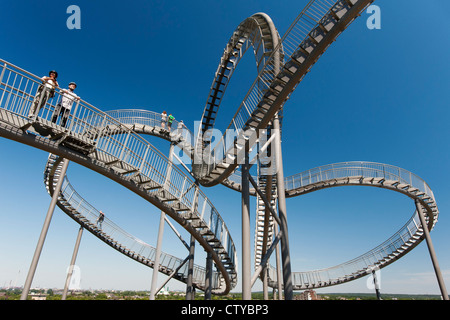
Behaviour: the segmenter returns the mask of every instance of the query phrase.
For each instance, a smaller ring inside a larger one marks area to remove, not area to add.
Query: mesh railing
[[[415,174],[406,170],[395,166],[372,162],[360,162],[346,162],[338,163],[317,167],[285,178],[285,187],[287,192],[320,182],[328,180],[350,177],[359,177],[382,178],[387,181],[397,181],[403,184],[407,184],[414,188],[416,188],[430,196],[434,199],[434,195],[431,189],[425,181]]]

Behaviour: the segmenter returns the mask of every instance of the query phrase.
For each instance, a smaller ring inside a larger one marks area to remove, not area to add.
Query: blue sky
[[[381,30],[369,30],[366,26],[367,14],[363,14],[334,43],[307,75],[286,104],[283,123],[283,155],[285,176],[292,175],[320,165],[353,160],[381,162],[401,167],[422,177],[434,191],[440,212],[439,221],[431,234],[447,287],[450,283],[450,257],[448,250],[450,176],[448,138],[450,70],[448,62],[450,23],[444,14],[450,7],[446,1],[431,0],[425,5],[420,1],[374,1],[381,9]],[[236,3],[221,1],[49,1],[41,2],[20,0],[3,3],[0,8],[0,57],[39,76],[43,76],[51,69],[59,70],[59,84],[64,87],[72,80],[78,83],[77,93],[86,101],[103,110],[137,108],[160,112],[167,109],[191,128],[200,119],[217,65],[228,39],[241,21],[258,11],[269,14],[282,36],[308,1],[248,1]],[[410,217],[414,210],[414,203],[402,195],[373,188],[346,187],[330,189],[288,200],[287,205],[293,271],[301,271],[327,267],[342,263],[368,251],[395,233]],[[0,201],[0,286],[12,284],[23,285],[50,200],[43,185],[43,172],[47,153],[1,138],[2,156],[0,160]],[[69,179],[81,194],[125,230],[155,246],[160,213],[148,203],[104,177],[72,163],[69,167]],[[77,261],[82,273],[82,288],[150,289],[152,270],[132,261],[85,232]],[[79,226],[57,208],[51,225],[33,284],[42,287],[62,287]],[[382,270],[382,293],[439,293],[425,241],[408,255]],[[219,114],[218,129],[225,129],[256,74],[253,57],[248,52],[234,75]],[[223,217],[240,253],[240,194],[221,186],[203,189]],[[166,226],[163,250],[184,259],[187,252]],[[317,292],[370,292],[364,278],[344,285],[323,289]],[[73,3],[81,8],[81,30],[68,30],[66,8]],[[168,152],[167,144],[149,138],[151,142]],[[184,289],[179,283],[169,282],[170,289]],[[259,282],[253,290],[261,289]],[[197,246],[200,257],[203,250]]]

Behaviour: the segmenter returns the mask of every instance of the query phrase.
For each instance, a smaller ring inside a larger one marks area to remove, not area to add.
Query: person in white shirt
[[[161,123],[162,131],[165,131],[165,127],[167,120],[167,115],[166,111],[162,111],[164,112],[161,115]]]
[[[53,70],[49,72],[49,77],[45,76],[41,78],[42,82],[39,86],[33,102],[28,115],[29,118],[36,118],[40,110],[47,102],[49,98],[53,98],[55,94],[55,89],[60,86],[57,81],[58,73]]]
[[[75,88],[77,87],[76,83],[72,82],[69,85],[69,89],[61,89],[61,98],[60,100],[55,108],[51,122],[56,123],[59,116],[61,116],[61,120],[60,125],[65,127],[72,107],[74,101],[80,99],[74,92]]]
[[[178,124],[177,128],[178,132],[177,133],[181,135],[182,135],[183,131],[183,130],[186,126],[185,127],[184,123],[182,119]]]

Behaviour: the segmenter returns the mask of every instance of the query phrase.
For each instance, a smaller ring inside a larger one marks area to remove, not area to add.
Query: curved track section
[[[418,200],[423,209],[430,232],[437,222],[439,211],[432,191],[426,182],[416,175],[408,171],[394,166],[369,162],[345,162],[318,167],[290,177],[286,178],[286,197],[293,197],[327,188],[343,186],[366,186],[382,188],[402,193],[413,200]],[[298,290],[331,286],[357,279],[371,273],[372,268],[382,268],[396,261],[414,248],[425,238],[418,215],[416,210],[413,215],[400,230],[380,245],[364,254],[343,264],[325,269],[303,272],[293,272],[293,283],[294,289]],[[276,273],[274,268],[270,267],[269,276],[271,280],[270,285],[276,287]]]
[[[202,124],[201,133],[203,136],[208,130],[213,128],[219,108],[230,80],[240,60],[250,46],[252,46],[255,55],[258,74],[263,72],[268,74],[273,73],[263,68],[273,60],[273,54],[274,50],[279,50],[278,45],[280,38],[278,33],[271,19],[267,14],[261,13],[256,13],[242,22],[233,33],[225,49],[214,78],[202,117],[201,126]],[[280,56],[278,60],[283,60],[283,52],[277,51]],[[203,142],[208,143],[208,139],[204,137]]]
[[[213,128],[226,89],[237,66],[240,59],[251,45],[253,47],[256,59],[256,64],[258,75],[253,85],[257,87],[261,92],[265,91],[265,87],[266,83],[271,81],[282,65],[284,54],[280,45],[281,41],[280,37],[271,19],[266,14],[258,13],[243,21],[234,32],[229,41],[225,49],[214,78],[201,120],[201,130],[198,130],[198,135],[195,141],[195,153],[193,159],[192,171],[202,184],[205,184],[205,177],[209,175],[218,158],[211,153],[210,132]],[[222,178],[217,182],[222,182],[237,168],[229,165],[236,161],[237,153],[228,157],[227,161],[223,161],[220,167],[222,169],[230,168],[228,175]]]
[[[110,127],[102,129],[114,132],[118,132],[118,130],[131,130],[139,134],[151,135],[175,144],[179,148],[184,152],[190,163],[190,160],[193,155],[193,133],[183,124],[174,119],[171,130],[161,127],[161,114],[153,111],[138,109],[119,109],[105,111],[106,114],[114,119],[122,125],[118,127]]]
[[[193,162],[197,163],[194,172],[202,185],[211,186],[218,184],[231,174],[239,164],[239,155],[247,139],[250,147],[257,142],[256,133],[260,130],[266,128],[276,113],[280,111],[292,92],[320,57],[336,39],[374,0],[340,0],[336,1],[322,0],[316,0],[309,3],[293,23],[281,40],[272,51],[272,56],[267,59],[266,63],[239,107],[226,132],[233,130],[237,133],[237,137],[230,147],[225,134],[212,150],[207,149],[200,136],[196,141],[196,157]],[[203,114],[208,112],[209,108],[208,103]],[[272,37],[272,41],[276,41],[277,37]],[[282,57],[286,60],[283,65]],[[211,119],[209,123],[214,123]]]
[[[192,158],[194,154],[194,135],[188,127],[180,125],[179,121],[174,120],[171,132],[162,129],[161,122],[161,114],[153,111],[138,109],[119,109],[106,111],[104,112],[122,124],[121,127],[109,127],[104,129],[113,131],[122,130],[131,130],[139,134],[151,135],[175,144],[183,153],[180,160],[186,160],[184,164],[192,164]],[[220,183],[236,191],[241,192],[241,176],[238,169]],[[250,185],[250,195],[258,196],[254,188]],[[254,177],[255,182],[258,179]]]
[[[214,294],[225,294],[235,286],[237,281],[236,253],[233,241],[222,218],[209,200],[200,189],[196,182],[182,171],[150,144],[141,137],[101,111],[81,100],[74,108],[65,128],[49,121],[59,96],[59,92],[42,107],[36,119],[26,117],[34,101],[34,95],[40,82],[39,78],[1,59],[0,86],[0,136],[24,143],[68,159],[106,176],[131,190],[163,211],[195,237],[204,249],[212,254],[212,258],[220,274],[218,287],[213,289]]]

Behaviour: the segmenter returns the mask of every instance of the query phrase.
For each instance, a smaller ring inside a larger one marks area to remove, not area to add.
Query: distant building
[[[297,295],[295,295],[295,300],[321,300],[320,296],[318,296],[314,290],[307,290]]]
[[[33,300],[46,300],[47,296],[47,294],[39,293],[33,293],[29,294],[29,295],[32,301]]]
[[[164,287],[156,294],[159,295],[170,295],[169,290],[168,292],[168,288]]]

